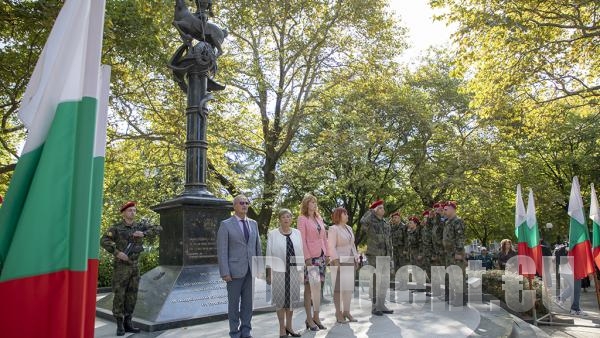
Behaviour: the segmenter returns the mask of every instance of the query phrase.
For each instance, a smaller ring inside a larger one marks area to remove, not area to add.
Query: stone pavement
[[[552,337],[566,337],[589,338],[596,338],[600,337],[600,311],[595,292],[595,288],[593,280],[591,287],[587,289],[589,291],[581,293],[580,304],[581,309],[589,315],[586,317],[577,317],[567,316],[568,311],[562,309],[557,306],[552,307],[552,311],[556,313],[558,319],[566,320],[570,319],[574,320],[574,325],[565,326],[553,325],[540,325],[539,328]],[[566,315],[560,315],[561,313]]]
[[[408,291],[399,292],[398,302],[388,302],[388,307],[394,310],[394,314],[379,317],[370,315],[371,307],[366,295],[357,295],[353,300],[352,314],[359,320],[355,323],[339,324],[335,322],[333,303],[322,306],[321,313],[322,322],[328,329],[315,332],[307,331],[303,326],[305,316],[303,308],[295,309],[294,314],[294,329],[305,337],[323,338],[379,337],[470,337],[546,336],[543,332],[514,317],[499,307],[488,304],[469,304],[469,306],[454,308],[435,298],[426,301],[422,292],[413,303],[407,303]],[[128,334],[131,337],[227,337],[228,329],[227,320],[205,324],[156,332],[144,332],[137,334]],[[254,315],[252,322],[254,337],[279,337],[278,324],[275,313],[270,312]],[[114,323],[97,317],[95,337],[114,337],[116,327]]]

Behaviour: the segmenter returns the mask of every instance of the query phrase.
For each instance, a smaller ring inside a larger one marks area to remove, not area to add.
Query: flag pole
[[[536,290],[533,289],[532,281],[533,277],[529,278],[528,276],[529,285],[529,289],[534,291],[534,294],[532,298],[533,306],[532,308],[533,322],[535,326],[538,326],[538,322],[536,308],[537,293]]]
[[[586,223],[583,219],[582,213],[583,209],[583,203],[581,199],[579,183],[578,179],[575,175],[573,178],[573,183],[571,189],[571,195],[569,201],[569,209],[568,213],[571,218],[570,230],[570,236],[573,236],[573,220],[575,219],[575,224],[585,226]],[[574,317],[574,315],[560,313],[552,311],[552,304],[550,304],[549,313],[541,317],[538,323],[550,325],[575,326],[586,327],[592,327],[596,328],[600,327],[599,325],[589,325],[575,324],[574,320],[570,320],[568,323],[559,318],[555,318],[561,322],[553,322],[553,315],[570,317]],[[590,208],[590,218],[597,223],[598,209],[596,195],[594,187],[592,184],[591,189],[592,200]],[[597,300],[600,308],[600,284],[598,279],[596,277],[595,282]],[[587,274],[588,276],[592,275],[596,275],[597,267],[594,267],[593,272]],[[549,321],[543,321],[541,320],[549,316]],[[587,228],[583,234],[587,236]],[[573,259],[576,257],[571,257],[569,258]]]
[[[596,292],[596,296],[599,309],[600,309],[600,278],[598,278],[598,270],[596,267],[596,271],[594,273],[589,275],[590,279],[593,279],[594,281]]]

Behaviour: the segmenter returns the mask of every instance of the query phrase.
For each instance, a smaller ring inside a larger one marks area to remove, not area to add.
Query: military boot
[[[393,314],[394,311],[390,309],[385,306],[385,299],[383,298],[379,298],[376,307],[381,313],[386,314]]]
[[[376,297],[372,297],[372,314],[377,316],[381,316],[384,314],[377,308],[376,303]]]
[[[118,336],[122,336],[125,334],[125,330],[123,324],[123,318],[116,318],[117,325],[117,329],[116,334]]]
[[[130,316],[125,316],[124,327],[126,332],[137,333],[141,332],[140,331],[140,329],[133,326],[133,324],[131,320],[131,316],[129,315]]]

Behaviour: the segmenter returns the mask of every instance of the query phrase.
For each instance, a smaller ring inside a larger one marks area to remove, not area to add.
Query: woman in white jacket
[[[279,210],[279,227],[270,231],[268,234],[266,254],[267,278],[267,283],[271,284],[272,288],[272,297],[274,305],[276,306],[280,329],[280,337],[286,337],[288,334],[293,337],[300,337],[300,334],[295,333],[292,328],[292,324],[293,308],[300,304],[300,285],[303,279],[303,266],[304,258],[301,235],[297,229],[291,228],[292,218],[292,214],[290,210],[286,209]]]

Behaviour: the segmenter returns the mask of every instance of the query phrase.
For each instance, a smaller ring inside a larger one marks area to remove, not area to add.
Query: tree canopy
[[[228,86],[209,105],[208,140],[209,190],[225,199],[244,191],[252,200],[251,216],[258,221],[262,235],[277,222],[271,217],[277,208],[287,207],[296,212],[305,192],[317,195],[322,213],[329,222],[329,211],[336,206],[346,207],[359,244],[365,240],[358,220],[375,198],[385,198],[388,211],[400,209],[405,217],[418,213],[440,200],[457,200],[460,214],[466,221],[468,237],[485,243],[512,236],[515,184],[535,189],[539,224],[552,223],[556,226],[548,236],[564,235],[567,225],[566,208],[572,175],[578,175],[583,185],[598,182],[598,97],[600,93],[598,2],[557,0],[482,1],[431,0],[432,6],[447,10],[438,18],[459,27],[453,38],[457,50],[432,49],[413,67],[399,61],[406,47],[406,29],[387,9],[386,0],[243,0],[214,1],[215,22],[228,30],[216,80]],[[102,62],[112,66],[111,92],[105,178],[104,227],[116,220],[118,204],[127,199],[139,200],[142,217],[157,218],[148,208],[183,192],[186,96],[173,81],[167,62],[181,42],[171,23],[173,4],[169,1],[108,0]],[[29,77],[63,0],[0,2],[0,196],[5,193],[26,134],[16,114]]]

